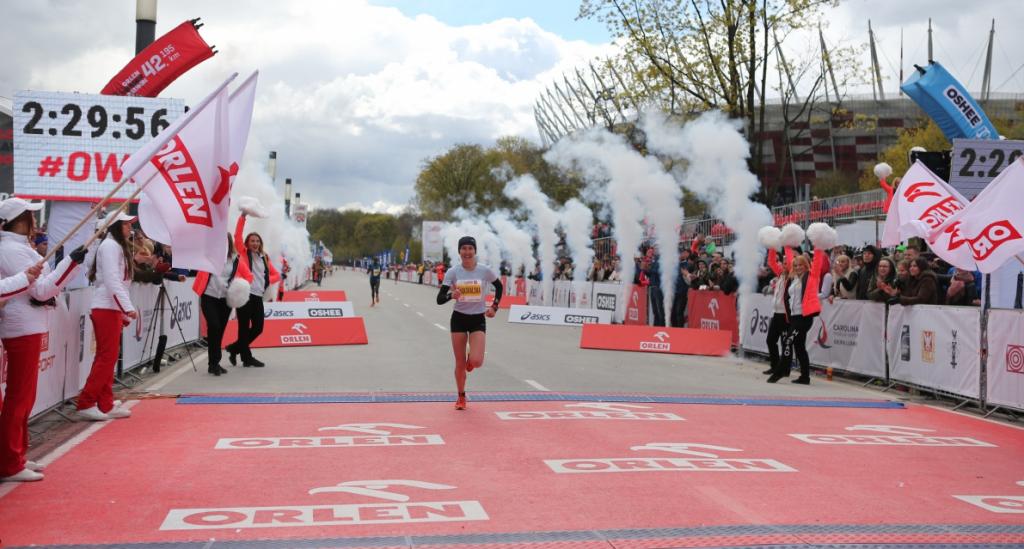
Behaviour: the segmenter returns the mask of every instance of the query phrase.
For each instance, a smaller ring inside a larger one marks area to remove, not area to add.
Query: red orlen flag
[[[228,155],[218,166],[218,176],[206,191],[217,219],[226,218],[230,199],[230,192],[234,178],[238,171],[249,133],[255,98],[255,93],[258,75],[258,70],[245,80],[231,95],[228,101],[228,130],[226,136],[228,143]],[[139,208],[140,220],[148,237],[163,243],[171,243],[174,239],[172,232],[163,222],[164,216],[159,207],[160,203],[150,193],[148,189],[140,201]],[[173,254],[175,267],[178,267],[178,253]],[[144,175],[137,178],[141,179],[151,175]]]
[[[196,65],[213,56],[214,52],[198,33],[197,18],[181,24],[152,43],[134,58],[102,89],[101,93],[107,95],[120,95],[150,97],[155,97],[176,79]]]
[[[128,159],[128,164],[145,162],[134,178],[143,185],[139,216],[142,228],[147,234],[165,231],[168,237],[158,241],[173,245],[173,267],[220,273],[227,254],[228,202],[223,196],[219,204],[213,200],[221,178],[221,167],[230,165],[228,97],[226,83],[189,113],[183,123],[172,125]]]
[[[966,269],[974,268],[957,259],[951,252],[958,250],[968,250],[981,273],[992,273],[1016,255],[1024,252],[1024,211],[1019,202],[1024,193],[1024,159],[1017,159],[985,187],[983,191],[964,209],[933,230],[929,238],[933,251],[941,258],[955,266]],[[948,235],[950,242],[946,245],[941,245]]]

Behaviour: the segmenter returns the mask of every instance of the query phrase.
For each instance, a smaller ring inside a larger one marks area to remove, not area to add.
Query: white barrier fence
[[[63,293],[57,300],[57,306],[48,311],[50,331],[44,338],[40,361],[40,369],[36,402],[30,415],[34,416],[78,394],[88,377],[95,351],[93,328],[89,317],[93,288],[87,287]],[[140,320],[133,321],[122,333],[122,357],[123,371],[130,371],[151,360],[155,352],[160,331],[160,315],[156,313],[159,286],[148,284],[133,284],[130,290],[132,301],[140,313]],[[185,282],[164,282],[167,292],[162,319],[168,349],[197,340],[199,336],[199,298],[191,289],[192,279]],[[0,393],[6,389],[6,352],[0,363]]]
[[[834,304],[823,303],[822,311],[808,337],[808,353],[812,364],[922,387],[972,399],[982,400],[988,404],[1024,410],[1024,311],[992,309],[988,313],[988,363],[984,369],[981,361],[983,340],[981,331],[982,309],[974,307],[919,305],[909,307],[891,306],[887,312],[884,304],[861,301],[837,300]],[[769,322],[773,313],[771,296],[753,295],[741,309],[741,346],[744,350],[767,354],[766,336]]]

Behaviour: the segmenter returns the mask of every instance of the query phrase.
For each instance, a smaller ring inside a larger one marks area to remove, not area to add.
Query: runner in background
[[[475,238],[465,235],[458,242],[461,264],[452,267],[445,275],[437,297],[437,304],[442,305],[453,299],[456,301],[450,322],[451,338],[455,361],[455,378],[458,394],[455,406],[456,410],[464,410],[466,406],[465,384],[467,373],[483,365],[486,339],[486,317],[494,317],[499,307],[500,300],[503,295],[503,287],[497,274],[488,266],[477,264]],[[484,298],[486,294],[485,286],[488,282],[493,285],[495,294],[492,306],[487,308]]]
[[[377,259],[374,259],[373,264],[366,270],[370,277],[371,297],[371,307],[380,302],[379,301],[379,290],[381,273],[382,269]]]

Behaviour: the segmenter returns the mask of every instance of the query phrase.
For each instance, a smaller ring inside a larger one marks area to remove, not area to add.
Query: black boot
[[[261,368],[265,366],[265,364],[254,357],[250,357],[243,360],[243,367],[254,367]]]
[[[227,370],[222,367],[218,365],[217,366],[218,371],[222,374],[227,374],[228,372],[228,370]]]
[[[215,376],[220,376],[221,374],[221,370],[219,366],[217,365],[210,364],[208,367],[208,373]]]

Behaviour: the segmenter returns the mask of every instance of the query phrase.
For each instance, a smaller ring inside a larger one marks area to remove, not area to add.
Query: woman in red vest
[[[228,243],[226,261],[220,273],[199,272],[192,287],[201,299],[201,311],[206,321],[208,349],[208,373],[215,376],[226,374],[227,370],[220,366],[223,337],[231,310],[245,305],[248,301],[253,277],[246,264],[241,261],[235,249],[231,235],[227,235]]]
[[[263,332],[264,314],[264,293],[280,280],[280,276],[264,249],[262,237],[257,232],[251,232],[243,238],[244,228],[247,216],[245,212],[239,217],[236,227],[234,244],[239,256],[240,265],[244,264],[251,275],[251,286],[247,302],[236,310],[238,325],[238,336],[236,341],[226,347],[231,365],[236,365],[236,356],[241,355],[244,367],[262,367],[266,365],[251,354],[250,344]]]

